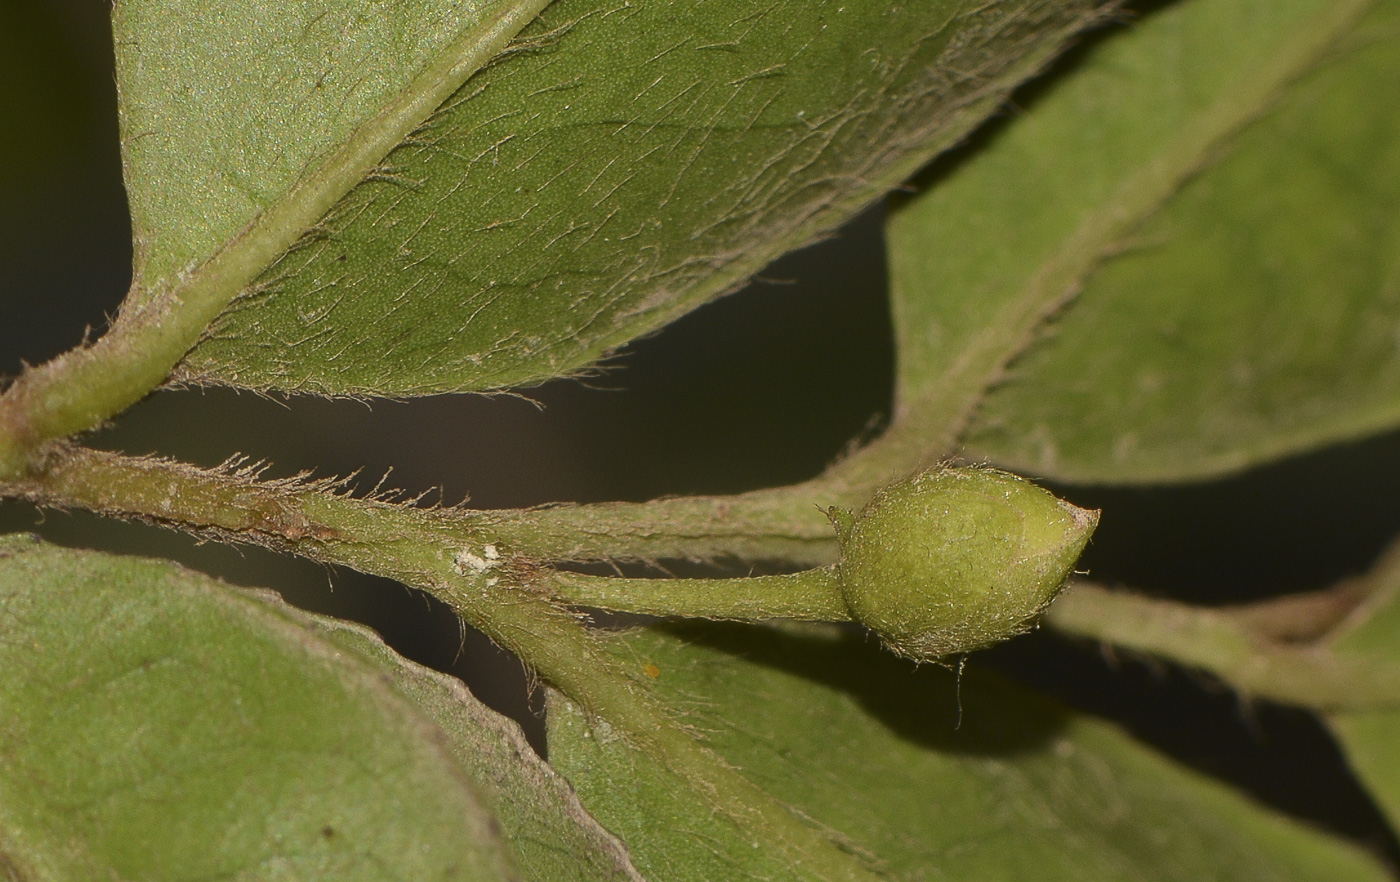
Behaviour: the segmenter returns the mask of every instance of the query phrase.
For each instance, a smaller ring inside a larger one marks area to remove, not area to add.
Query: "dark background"
[[[700,310],[622,353],[600,378],[530,389],[530,398],[454,396],[399,403],[279,401],[217,390],[155,394],[91,441],[130,453],[157,452],[208,466],[239,452],[273,462],[270,477],[311,469],[332,476],[363,469],[367,486],[392,467],[391,484],[415,493],[441,487],[442,499],[488,509],[560,500],[641,500],[664,494],[727,493],[807,479],[877,425],[888,409],[892,373],[879,212],[877,207],[829,241],[779,261],[746,290]],[[107,4],[98,0],[17,0],[0,4],[0,350],[0,375],[11,376],[80,342],[87,327],[99,332],[130,283],[130,233],[121,183]],[[1317,588],[1364,570],[1400,530],[1400,435],[1392,434],[1300,457],[1225,480],[1179,487],[1139,489],[1053,486],[1076,504],[1104,509],[1102,524],[1084,561],[1095,577],[1197,602],[1220,603]],[[1303,711],[1244,700],[1206,678],[1157,664],[1118,659],[1041,633],[979,657],[1015,677],[1121,723],[1176,758],[1242,785],[1269,804],[1355,838],[1400,864],[1400,848],[1319,723]],[[391,582],[249,549],[207,545],[155,529],[2,502],[0,531],[31,530],[61,544],[170,557],[241,584],[274,587],[302,607],[367,622],[406,656],[465,678],[482,699],[522,721],[539,744],[538,702],[527,695],[518,664],[475,634],[462,637],[455,618],[438,602]],[[1021,107],[1035,102],[1034,85],[1016,99]]]

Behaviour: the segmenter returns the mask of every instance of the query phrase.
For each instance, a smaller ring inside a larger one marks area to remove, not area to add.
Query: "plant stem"
[[[739,578],[700,579],[607,577],[560,571],[553,572],[542,584],[557,601],[573,605],[628,613],[753,622],[781,619],[816,621],[851,621],[850,613],[843,598],[838,571],[835,564],[792,574]]]
[[[476,511],[457,509],[421,509],[341,496],[342,482],[295,480],[259,481],[255,471],[227,468],[210,470],[162,459],[130,457],[71,446],[56,447],[44,470],[13,481],[0,480],[0,496],[24,497],[39,505],[84,508],[104,515],[143,520],[214,537],[290,550],[313,527],[302,509],[307,501],[329,496],[366,510],[391,511],[430,530],[446,544],[494,544],[514,555],[538,561],[709,559],[732,556],[820,566],[837,557],[836,534],[819,503],[863,500],[870,490],[835,487],[823,480],[733,497],[687,497],[640,503],[553,506],[522,510]]]
[[[433,512],[335,494],[334,485],[290,481],[257,483],[249,473],[216,473],[169,461],[131,458],[99,451],[65,448],[54,455],[44,472],[0,488],[44,504],[81,506],[101,513],[140,519],[197,532],[289,550],[314,560],[344,566],[420,588],[446,601],[463,620],[523,659],[539,676],[589,713],[603,719],[634,748],[645,752],[751,838],[777,843],[794,866],[809,867],[817,879],[873,882],[877,877],[821,830],[803,820],[701,744],[653,698],[643,676],[634,676],[568,611],[534,588],[539,566],[531,560],[498,551],[500,538],[488,530],[463,531],[460,517],[450,524]]]
[[[426,510],[337,495],[334,482],[257,481],[251,472],[205,470],[170,461],[135,458],[79,448],[61,448],[41,473],[0,486],[0,495],[21,496],[42,505],[85,508],[105,515],[144,520],[226,540],[254,543],[396,579],[425,589],[449,602],[467,622],[518,653],[578,703],[607,717],[570,678],[586,644],[551,655],[551,641],[570,646],[554,617],[563,616],[569,630],[578,626],[554,601],[621,611],[755,621],[776,618],[840,621],[849,619],[831,566],[786,576],[712,580],[620,579],[545,570],[542,565],[565,530],[555,514],[581,524],[593,506],[496,513]],[[1050,608],[1044,622],[1061,631],[1152,654],[1211,672],[1249,694],[1320,709],[1400,706],[1400,666],[1341,657],[1297,629],[1298,617],[1277,604],[1217,610],[1159,601],[1079,582]],[[776,490],[750,511],[743,500],[689,499],[662,501],[672,521],[652,534],[641,529],[647,505],[605,506],[595,530],[622,512],[637,531],[618,540],[622,553],[653,552],[676,540],[690,552],[720,553],[725,533],[750,522],[776,536],[793,513],[810,510],[835,549],[834,531],[813,504],[790,501],[826,485],[811,482],[784,490],[790,503],[775,506]],[[464,549],[482,558],[489,544],[499,556],[501,570],[470,572],[457,558]],[[716,536],[705,529],[703,515],[719,506],[729,519]],[[586,545],[589,554],[606,557],[607,538],[598,531]],[[1317,605],[1302,617],[1317,626]],[[546,515],[544,528],[536,529],[532,516]],[[682,532],[678,540],[664,532],[671,527]]]
[[[819,478],[805,483],[732,496],[668,498],[644,503],[601,503],[585,505],[557,505],[521,510],[463,512],[447,509],[438,512],[445,522],[462,521],[484,524],[539,557],[556,561],[687,559],[703,560],[729,556],[747,560],[781,560],[803,565],[819,565],[833,562],[837,556],[836,535],[821,507],[855,498],[862,502],[876,489],[843,490]]]
[[[479,512],[440,511],[444,519],[466,518],[475,523],[485,523],[538,556],[555,561],[688,559],[701,560],[730,556],[746,560],[780,560],[804,566],[818,566],[834,562],[838,557],[837,538],[826,511],[831,505],[858,511],[882,486],[908,475],[901,462],[892,467],[863,448],[819,476],[801,483],[729,496],[673,497],[638,503],[563,504],[522,510]]]
[[[1119,647],[1159,656],[1184,666],[1207,671],[1245,694],[1320,710],[1400,708],[1400,664],[1340,656],[1323,642],[1288,643],[1269,639],[1269,634],[1280,630],[1266,624],[1261,605],[1213,609],[1154,599],[1077,582],[1046,613],[1044,623],[1067,634],[1095,639]]]

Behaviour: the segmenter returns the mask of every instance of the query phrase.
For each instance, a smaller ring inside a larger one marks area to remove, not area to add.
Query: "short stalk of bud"
[[[791,619],[859,622],[872,630],[897,654],[920,661],[933,661],[982,649],[1026,631],[1062,589],[1098,521],[1098,512],[1083,510],[1014,475],[985,468],[939,468],[891,485],[876,494],[857,515],[834,507],[827,512],[837,530],[841,557],[837,564],[786,575],[723,579],[638,579],[549,572],[545,588],[560,601],[582,606],[653,615],[752,621]]]

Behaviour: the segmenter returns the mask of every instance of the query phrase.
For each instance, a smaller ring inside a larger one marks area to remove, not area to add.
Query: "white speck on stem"
[[[482,549],[481,554],[477,554],[469,548],[463,548],[457,551],[453,560],[456,571],[461,575],[479,575],[499,566],[501,562],[501,556],[495,544],[487,544]],[[487,585],[493,584],[497,580],[493,578]]]

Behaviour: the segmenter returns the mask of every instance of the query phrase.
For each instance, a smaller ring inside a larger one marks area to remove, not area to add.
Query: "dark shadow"
[[[1052,696],[1073,708],[1115,721],[1135,737],[1173,759],[1242,790],[1264,804],[1307,823],[1356,841],[1376,855],[1394,872],[1400,871],[1400,842],[1370,795],[1357,783],[1333,737],[1313,714],[1302,709],[1244,698],[1212,678],[1150,658],[1116,656],[1108,649],[1042,632],[1010,642],[978,656],[978,661],[1030,688]]]
[[[0,3],[0,117],[6,121],[0,131],[0,313],[0,381],[18,374],[22,362],[41,363],[83,341],[86,327],[100,332],[120,301],[131,279],[131,231],[121,175],[109,3]]]
[[[1103,509],[1104,515],[1080,566],[1096,581],[1125,585],[1195,603],[1226,604],[1324,588],[1342,579],[1364,573],[1400,531],[1400,431],[1349,443],[1335,445],[1213,481],[1184,485],[1152,487],[1102,487],[1046,483],[1054,492],[1082,506]]]

